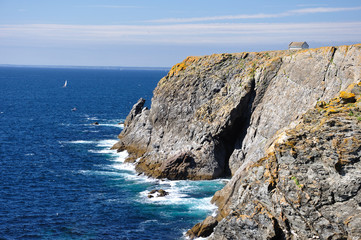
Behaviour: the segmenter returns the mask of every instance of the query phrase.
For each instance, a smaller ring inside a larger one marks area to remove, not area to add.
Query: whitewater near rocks
[[[305,211],[287,201],[291,205],[289,212],[270,207],[281,203],[283,194],[292,192],[289,187],[282,190],[277,183],[282,174],[273,174],[274,169],[281,170],[292,163],[283,164],[273,159],[265,161],[263,157],[273,151],[274,156],[278,156],[275,140],[285,137],[285,132],[304,122],[303,114],[321,101],[328,101],[351,84],[361,82],[361,45],[350,46],[330,47],[297,51],[276,51],[253,53],[222,54],[200,57],[190,57],[173,67],[166,77],[162,78],[155,89],[150,110],[144,107],[144,100],[140,100],[134,106],[124,124],[124,129],[119,136],[119,142],[113,147],[120,150],[126,150],[131,154],[127,161],[136,162],[136,170],[157,178],[180,179],[212,179],[231,175],[232,179],[223,189],[215,194],[213,200],[219,207],[218,215],[213,220],[205,219],[215,225],[214,239],[252,238],[261,239],[276,237],[287,239],[306,239],[314,236],[324,239],[354,238],[360,236],[358,232],[347,227],[353,217],[356,221],[360,216],[338,219],[328,216],[324,218],[339,228],[321,233],[314,224],[322,219],[323,213],[318,217],[311,217],[317,209]],[[256,199],[264,195],[271,200],[258,204],[240,207],[245,199]],[[352,196],[358,196],[360,181],[341,174],[342,181],[351,181],[356,186],[352,191]],[[330,196],[335,195],[322,186],[315,187],[321,196]],[[347,160],[355,163],[359,161],[358,141],[353,141],[356,160]],[[325,161],[324,148],[319,148],[320,156],[314,157],[312,161]],[[260,215],[263,219],[264,227],[250,222]],[[284,178],[295,178],[298,182],[307,172],[301,172],[302,176],[285,174]],[[189,231],[191,237],[207,235],[199,232],[202,227],[197,226],[198,231]],[[355,119],[350,131],[357,133],[360,124]],[[250,170],[253,163],[264,167],[256,172]],[[305,151],[293,157],[295,162],[300,161],[299,157],[309,152]],[[255,185],[257,181],[261,181],[263,175],[264,185],[260,189]],[[360,202],[356,199],[351,208],[360,208]],[[317,165],[324,170],[336,165]],[[246,238],[244,232],[249,228],[254,230]],[[242,214],[250,209],[259,209],[251,214]],[[266,174],[278,180],[271,181],[267,180]],[[314,135],[309,135],[315,138],[321,136],[322,131]],[[317,170],[314,177],[318,178],[322,171]],[[305,144],[305,148],[309,150],[314,146]],[[355,171],[359,172],[359,166],[354,164]],[[349,214],[345,210],[339,210],[341,214]],[[334,174],[329,172],[324,181]],[[301,216],[296,219],[288,216],[296,215]],[[306,166],[312,162],[301,162]],[[340,121],[341,126],[348,121]],[[343,131],[341,127],[333,131]],[[351,110],[357,113],[359,108]],[[266,173],[266,169],[273,169]]]

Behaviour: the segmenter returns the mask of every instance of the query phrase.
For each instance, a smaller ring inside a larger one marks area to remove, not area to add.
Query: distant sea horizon
[[[8,67],[29,68],[42,68],[69,69],[89,69],[110,70],[151,70],[168,71],[172,68],[170,67],[156,67],[136,66],[90,66],[70,65],[38,65],[8,64],[0,64],[0,67]]]
[[[150,107],[152,92],[160,79],[166,75],[165,71],[126,70],[57,68],[0,67],[0,210],[0,239],[80,239],[106,239],[113,240],[141,239],[164,240],[185,239],[184,233],[207,216],[215,213],[216,207],[210,203],[213,194],[224,186],[229,179],[219,179],[207,181],[190,181],[184,180],[174,181],[150,178],[135,171],[134,165],[125,163],[127,153],[110,150],[124,126],[124,121],[132,107],[142,96],[146,101],[146,106]],[[151,190],[164,189],[169,195],[148,197]],[[67,85],[63,86],[66,79]]]

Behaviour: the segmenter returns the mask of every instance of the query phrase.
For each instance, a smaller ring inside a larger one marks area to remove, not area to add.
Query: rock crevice
[[[208,235],[216,219],[216,227],[211,239],[307,239],[317,237],[324,239],[340,239],[345,236],[352,239],[360,233],[353,226],[358,225],[361,214],[356,211],[352,213],[349,208],[359,209],[360,188],[361,180],[356,177],[360,165],[359,124],[355,119],[361,119],[358,110],[361,105],[358,98],[361,92],[361,45],[329,47],[296,51],[274,51],[255,53],[216,54],[211,56],[189,57],[172,68],[168,75],[161,79],[154,92],[150,109],[144,108],[144,99],[135,104],[125,122],[125,126],[114,149],[129,151],[129,161],[134,162],[138,171],[157,178],[180,179],[210,179],[232,175],[232,178],[226,186],[215,194],[212,201],[218,205],[218,215],[206,227],[200,223],[192,234],[197,237],[201,228],[206,229]],[[348,213],[349,218],[338,217],[331,212],[331,208]],[[332,230],[321,230],[328,224]],[[351,110],[345,114],[345,109]]]

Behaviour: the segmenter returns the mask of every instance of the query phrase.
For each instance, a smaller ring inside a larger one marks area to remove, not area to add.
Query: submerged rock
[[[148,194],[148,198],[159,197],[163,197],[169,195],[169,192],[166,191],[162,189],[157,189],[159,190],[151,190]]]

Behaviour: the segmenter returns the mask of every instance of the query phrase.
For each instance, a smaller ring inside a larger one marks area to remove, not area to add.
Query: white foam
[[[106,123],[101,123],[97,126],[106,126],[111,127],[124,128],[124,124],[120,124],[118,123],[114,124]]]
[[[124,162],[125,160],[129,155],[127,151],[117,152],[113,151],[115,150],[109,150],[112,151],[113,153],[117,158],[113,160],[115,161],[118,162]]]
[[[91,153],[102,154],[113,154],[113,151],[109,149],[105,149],[97,150],[91,149],[87,151]]]
[[[104,171],[88,170],[79,170],[78,172],[79,174],[88,175],[96,175],[113,176],[121,176],[121,174],[117,172],[111,171]]]
[[[95,117],[88,117],[85,119],[94,121],[96,120],[99,120],[99,118]]]
[[[96,133],[100,131],[98,130],[84,130],[81,132],[89,132]]]
[[[62,126],[66,126],[67,127],[73,125],[69,123],[61,123],[58,125]]]
[[[200,199],[197,205],[191,207],[191,209],[200,210],[206,210],[210,212],[215,212],[217,210],[217,206],[216,205],[211,203],[211,201],[212,197],[208,197]]]
[[[135,166],[133,164],[127,163],[122,163],[118,164],[115,164],[111,165],[113,169],[114,168],[118,170],[125,170],[129,171],[136,172],[135,170]]]
[[[98,143],[97,146],[100,147],[111,147],[116,143],[119,141],[113,139],[109,139],[107,140],[101,140],[96,143]]]
[[[172,181],[164,179],[159,179],[151,178],[143,174],[137,174],[134,163],[125,163],[125,160],[129,155],[127,151],[119,152],[109,149],[118,141],[113,139],[109,140],[104,140],[96,141],[96,149],[87,150],[92,153],[101,154],[106,154],[111,156],[107,165],[102,167],[105,171],[92,172],[92,174],[97,174],[113,176],[118,176],[122,179],[126,180],[128,184],[146,184],[147,189],[138,193],[139,198],[136,200],[144,204],[173,205],[183,206],[191,212],[196,211],[203,211],[214,215],[217,207],[209,202],[211,201],[211,196],[203,197],[193,197],[197,191],[202,191],[203,188],[215,184],[224,183],[228,180],[196,181],[182,180]],[[148,198],[149,192],[153,189],[162,189],[169,193],[168,195],[162,197],[158,197],[155,193],[152,198]],[[76,141],[77,143],[81,143],[81,141]],[[135,161],[138,162],[140,158]]]
[[[69,141],[65,143],[81,144],[92,144],[97,143],[95,141],[81,140],[77,140],[73,141]]]

